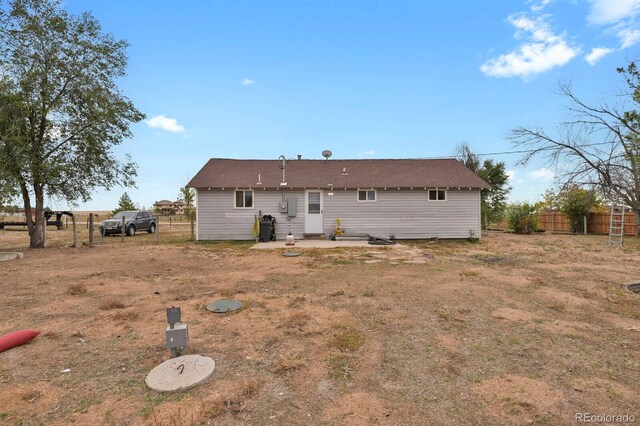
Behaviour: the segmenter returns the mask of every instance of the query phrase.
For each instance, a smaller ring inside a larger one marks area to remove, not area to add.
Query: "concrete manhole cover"
[[[297,257],[301,255],[301,253],[299,252],[286,252],[282,254],[284,255],[282,256],[287,257]]]
[[[214,360],[208,357],[203,357],[199,355],[185,355],[165,361],[151,370],[144,381],[151,389],[161,392],[173,392],[188,389],[200,383],[206,379],[213,373],[215,366]]]
[[[639,296],[640,296],[640,283],[636,283],[638,284],[631,284],[627,286],[627,289],[631,292]]]
[[[23,254],[18,252],[0,252],[0,261],[4,261],[16,259],[21,259],[23,258]]]
[[[219,300],[206,305],[206,310],[216,313],[224,313],[234,311],[243,308],[243,303],[239,301],[235,300]]]

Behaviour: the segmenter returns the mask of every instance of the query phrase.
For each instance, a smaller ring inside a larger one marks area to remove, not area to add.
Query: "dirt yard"
[[[0,262],[1,334],[30,327],[44,332],[29,344],[0,353],[0,424],[119,424],[176,425],[203,424],[571,424],[576,413],[640,416],[637,387],[640,382],[640,298],[624,290],[622,284],[640,282],[640,240],[629,238],[626,251],[606,247],[606,237],[536,235],[531,237],[489,232],[481,242],[412,242],[403,246],[350,249],[305,249],[299,258],[284,258],[281,251],[251,250],[247,243],[186,243],[186,229],[163,232],[160,245],[148,234],[122,240],[114,236],[93,247],[68,248],[71,237],[67,231],[50,231],[51,248],[34,251],[23,248],[28,243],[24,231],[0,231],[0,250],[21,249],[24,259]],[[179,305],[191,331],[188,352],[212,357],[217,364],[213,376],[199,386],[183,393],[157,394],[144,385],[145,374],[170,355],[164,347],[165,307]],[[205,304],[222,298],[235,298],[245,303],[245,310],[219,316],[204,310]]]

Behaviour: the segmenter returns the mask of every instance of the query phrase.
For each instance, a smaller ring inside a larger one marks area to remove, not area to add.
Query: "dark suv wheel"
[[[148,233],[152,234],[155,233],[156,229],[156,225],[153,223],[149,225]]]
[[[134,236],[136,232],[136,230],[135,226],[131,225],[133,226],[129,226],[127,230],[127,235],[132,236]]]

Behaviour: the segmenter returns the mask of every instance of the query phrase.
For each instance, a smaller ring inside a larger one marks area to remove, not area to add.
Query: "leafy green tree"
[[[115,217],[119,212],[126,211],[136,210],[136,206],[135,205],[127,193],[125,192],[120,198],[118,202],[118,207],[114,210],[112,212],[112,216]]]
[[[506,164],[503,162],[494,163],[494,161],[489,159],[482,162],[480,156],[472,152],[468,145],[464,144],[456,147],[456,158],[460,161],[467,167],[488,183],[490,188],[481,189],[481,213],[484,230],[491,223],[499,222],[503,217],[507,206],[506,200],[508,195],[512,188],[508,184],[509,177],[506,172]]]
[[[524,202],[525,203],[514,203],[509,206],[507,212],[507,223],[510,229],[511,229],[517,234],[530,234],[538,230],[538,225],[537,210],[535,205]]]
[[[127,60],[125,52],[128,43],[103,32],[92,14],[70,15],[60,5],[59,0],[12,0],[7,7],[0,7],[0,122],[0,186],[21,197],[24,205],[31,247],[45,247],[44,195],[72,203],[89,200],[92,192],[99,187],[109,189],[116,185],[131,186],[136,175],[136,166],[128,156],[122,163],[113,155],[112,148],[131,136],[130,125],[145,118],[118,89],[115,81],[125,75]]]
[[[478,174],[484,180],[491,186],[482,190],[481,195],[481,208],[486,230],[489,223],[494,223],[499,221],[503,218],[507,205],[507,197],[512,188],[508,184],[509,177],[506,173],[504,162],[493,163],[493,160],[485,160]]]
[[[194,206],[195,196],[195,189],[191,188],[185,186],[185,187],[180,188],[180,192],[177,198],[185,203],[184,213],[187,218],[191,220],[191,219],[195,219],[196,211]]]
[[[576,95],[570,84],[560,84],[560,94],[568,100],[568,117],[558,128],[558,132],[550,133],[543,129],[528,127],[518,127],[512,130],[510,137],[515,146],[529,150],[521,160],[521,164],[527,164],[533,157],[543,157],[551,164],[561,164],[563,173],[558,177],[561,185],[576,185],[594,188],[603,199],[612,202],[625,204],[633,209],[636,215],[636,222],[640,224],[640,111],[640,71],[635,62],[630,62],[626,68],[621,67],[616,70],[624,78],[626,85],[625,93],[614,95],[607,99],[588,103]]]
[[[565,188],[565,189],[558,194],[558,202],[560,211],[569,218],[572,232],[577,233],[584,229],[584,217],[587,216],[592,207],[599,205],[599,201],[595,190],[589,190],[575,186]]]

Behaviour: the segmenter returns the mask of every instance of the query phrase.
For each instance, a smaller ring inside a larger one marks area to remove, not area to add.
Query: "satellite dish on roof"
[[[324,159],[328,159],[332,156],[332,152],[329,150],[325,150],[322,152],[322,156],[326,158]]]

